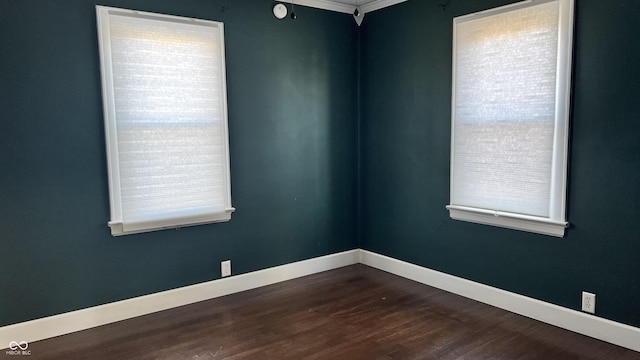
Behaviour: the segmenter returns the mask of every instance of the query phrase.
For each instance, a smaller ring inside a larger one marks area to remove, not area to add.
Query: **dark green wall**
[[[296,21],[273,19],[270,0],[104,0],[105,5],[217,20],[225,22],[233,205],[238,209],[230,222],[112,238],[106,225],[109,215],[94,0],[0,0],[0,247],[0,326],[219,278],[219,261],[230,258],[236,274],[359,247],[577,310],[582,289],[597,293],[597,315],[640,327],[640,238],[640,156],[638,95],[640,47],[640,1],[626,0],[609,3],[599,0],[577,0],[574,89],[568,212],[572,226],[562,239],[450,220],[444,206],[448,204],[451,70],[451,18],[511,2],[506,0],[452,0],[445,11],[437,6],[438,0],[413,0],[368,14],[359,30],[349,15],[298,7]]]
[[[232,201],[237,210],[230,222],[112,238],[108,227],[109,209],[94,0],[0,0],[0,247],[0,326],[211,280],[219,277],[220,260],[231,259],[234,274],[242,273],[350,249],[357,248],[357,145],[357,29],[349,15],[298,7],[298,19],[278,21],[272,16],[270,0],[103,0],[99,4],[222,21],[225,25],[232,188]]]
[[[449,190],[452,17],[514,2],[502,0],[452,0],[444,10],[436,5],[444,1],[411,0],[367,15],[361,30],[361,184],[361,247],[379,253],[569,308],[579,310],[582,290],[597,293],[597,316],[640,327],[640,123],[639,119],[640,45],[640,2],[635,0],[609,2],[598,0],[576,0],[576,15],[570,169],[568,189],[568,218],[572,226],[563,239],[451,220],[445,208],[449,198]]]

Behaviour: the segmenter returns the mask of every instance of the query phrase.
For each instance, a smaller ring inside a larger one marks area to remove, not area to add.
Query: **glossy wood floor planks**
[[[417,359],[599,359],[640,359],[639,353],[568,331],[455,295],[363,265],[358,264],[219,298],[148,315],[30,344],[31,359],[153,359],[192,360],[229,359],[344,359],[350,360]]]

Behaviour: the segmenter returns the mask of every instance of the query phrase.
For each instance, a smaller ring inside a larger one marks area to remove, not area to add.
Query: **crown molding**
[[[338,12],[347,14],[351,14],[355,11],[355,6],[341,3],[335,1],[325,0],[294,0],[293,2],[294,6],[304,6],[326,10]],[[292,0],[284,0],[280,2],[287,3],[292,3]]]
[[[293,3],[296,6],[305,6],[348,14],[353,14],[356,7],[355,5],[351,5],[335,1],[327,0],[294,0]],[[359,6],[360,12],[365,13],[370,12],[407,1],[408,0],[375,0]],[[292,0],[282,0],[283,3],[292,3]],[[362,0],[363,2],[367,0]]]
[[[381,9],[387,7],[401,3],[406,1],[408,0],[377,0],[368,3],[359,7],[363,13],[366,13]]]

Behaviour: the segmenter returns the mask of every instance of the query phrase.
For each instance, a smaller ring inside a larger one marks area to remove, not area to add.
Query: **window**
[[[573,0],[532,0],[460,17],[454,18],[451,171],[450,217],[456,219],[562,237],[566,228],[565,209],[570,85],[573,20]]]
[[[200,224],[227,221],[235,209],[231,206],[223,30],[223,23],[96,6],[102,77],[102,85],[109,181],[111,219],[109,223],[113,235],[119,235]]]

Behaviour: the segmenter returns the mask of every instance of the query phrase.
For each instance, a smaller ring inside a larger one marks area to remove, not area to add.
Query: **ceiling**
[[[292,2],[296,5],[308,6],[311,7],[338,12],[352,14],[357,6],[362,14],[373,11],[403,2],[408,0],[292,0],[283,0],[282,2],[290,3]]]

